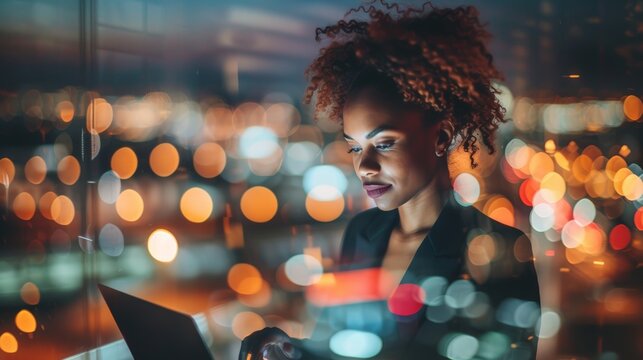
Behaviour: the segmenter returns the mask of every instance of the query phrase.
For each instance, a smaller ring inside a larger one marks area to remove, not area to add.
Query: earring
[[[444,154],[444,152],[438,152],[436,149],[435,153],[437,157],[442,157]]]

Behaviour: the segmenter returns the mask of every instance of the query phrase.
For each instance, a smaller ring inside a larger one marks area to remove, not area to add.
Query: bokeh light
[[[71,199],[65,195],[61,195],[56,197],[52,203],[51,208],[51,213],[53,220],[57,223],[61,225],[69,225],[74,220],[75,214],[75,207]]]
[[[591,200],[585,198],[578,201],[575,205],[573,209],[573,216],[575,221],[582,226],[585,226],[591,223],[594,219],[596,215],[596,210],[595,206]]]
[[[80,164],[76,158],[72,155],[68,155],[61,160],[58,164],[57,170],[58,176],[60,180],[63,184],[70,185],[75,184],[80,176]]]
[[[477,178],[473,175],[469,173],[463,172],[456,177],[453,183],[453,186],[455,198],[458,203],[464,206],[468,206],[471,205],[477,201],[480,195],[480,184]]]
[[[26,221],[32,219],[34,215],[36,210],[36,206],[34,198],[30,194],[26,192],[21,192],[14,198],[13,205],[13,209],[16,216],[21,219]]]
[[[472,359],[476,354],[479,347],[479,343],[477,339],[471,335],[456,333],[447,334],[439,343],[438,350],[442,355],[449,359],[460,359],[458,360]]]
[[[4,332],[0,337],[0,350],[4,351],[6,353],[11,353],[9,354],[16,353],[18,350],[18,342],[14,335],[8,332]]]
[[[166,263],[173,261],[176,257],[178,252],[178,244],[174,235],[166,229],[161,228],[153,231],[148,238],[147,247],[150,254],[155,260]]]
[[[643,105],[641,101],[637,96],[633,95],[628,95],[623,102],[623,112],[629,121],[638,121],[641,117],[642,112],[643,114]]]
[[[422,307],[425,301],[425,295],[423,288],[414,284],[400,284],[392,293],[387,302],[389,311],[395,315],[404,316],[409,316],[417,313]]]
[[[342,213],[344,209],[344,197],[335,187],[327,185],[321,185],[314,188],[307,194],[305,202],[305,207],[309,215],[314,219],[321,222],[330,222],[336,220]]]
[[[365,359],[374,357],[380,353],[383,345],[382,340],[378,335],[368,332],[356,330],[340,330],[334,334],[330,339],[329,345],[332,352],[342,357],[355,358],[363,358]]]
[[[40,301],[40,291],[36,284],[32,282],[27,282],[21,287],[20,294],[22,299],[26,304],[33,305],[37,305]]]
[[[550,172],[544,175],[540,184],[540,188],[543,197],[547,202],[552,203],[556,202],[562,199],[565,194],[566,190],[566,185],[564,180],[562,176],[555,172]]]
[[[321,278],[323,272],[323,268],[319,260],[312,256],[304,254],[300,254],[292,257],[285,262],[285,274],[292,283],[302,286],[308,286],[317,283]]]
[[[108,204],[114,204],[118,199],[121,192],[121,179],[117,173],[113,171],[107,171],[99,178],[98,185],[98,192],[100,199],[104,202]]]
[[[178,169],[180,158],[177,150],[171,143],[163,143],[156,146],[151,152],[149,160],[152,171],[157,175],[161,177],[167,177],[173,174]]]
[[[245,295],[254,295],[261,291],[263,284],[263,280],[259,271],[257,268],[250,264],[244,263],[238,263],[231,267],[227,276],[227,282],[231,289],[240,294]]]
[[[64,123],[68,123],[72,121],[75,113],[75,109],[73,104],[69,101],[68,100],[64,100],[64,101],[59,102],[56,107],[56,113],[59,119]]]
[[[537,333],[540,338],[550,338],[556,335],[559,330],[561,325],[561,321],[560,316],[556,312],[551,310],[543,309],[544,310],[537,324]]]
[[[25,165],[24,170],[25,176],[27,180],[31,183],[36,185],[42,183],[46,177],[47,171],[47,166],[45,161],[42,157],[38,156],[34,156],[29,159]]]
[[[113,109],[110,103],[102,98],[97,98],[92,100],[87,109],[86,116],[86,129],[91,132],[93,130],[100,134],[109,128],[113,119]]]
[[[260,126],[250,126],[242,134],[239,140],[239,148],[241,156],[250,159],[263,159],[271,156],[279,149],[278,139],[274,132],[268,128]]]
[[[277,212],[278,208],[278,203],[277,198],[271,190],[262,186],[255,186],[245,191],[241,198],[240,204],[241,210],[245,217],[250,220],[257,223],[263,223],[271,220]]]
[[[25,333],[33,333],[37,327],[37,323],[35,318],[33,314],[29,310],[23,309],[18,312],[15,318],[15,324],[19,330]]]
[[[53,202],[57,196],[57,194],[51,191],[49,191],[44,194],[41,197],[38,203],[38,207],[43,217],[49,220],[53,220],[53,218],[51,214],[51,206]]]
[[[331,165],[320,165],[309,168],[304,174],[303,183],[304,191],[309,194],[316,187],[324,185],[333,187],[343,194],[346,190],[348,183],[345,175],[338,167]],[[316,196],[316,193],[312,194]]]
[[[478,235],[471,240],[468,245],[467,255],[470,262],[475,265],[480,266],[488,265],[495,257],[496,253],[496,247],[495,242],[492,236],[488,235]]]
[[[585,227],[577,222],[576,220],[571,220],[565,224],[562,230],[561,235],[561,239],[564,245],[568,248],[575,248],[582,244],[585,236]]]
[[[237,338],[242,340],[249,335],[254,332],[262,329],[266,326],[265,322],[261,316],[253,312],[243,311],[236,314],[232,322],[232,332]]]
[[[214,178],[222,173],[226,165],[226,154],[224,149],[217,143],[202,143],[196,150],[193,157],[193,164],[196,172],[201,176],[205,178]]]
[[[194,187],[187,190],[182,196],[180,200],[180,211],[187,220],[194,223],[201,223],[207,220],[211,216],[213,208],[213,202],[211,196],[203,189],[198,187]]]
[[[131,222],[135,222],[142,216],[144,209],[144,203],[142,198],[138,192],[132,189],[127,189],[122,192],[118,197],[116,204],[116,211],[119,216],[124,220]]]
[[[99,233],[98,238],[99,245],[101,250],[108,256],[117,257],[121,255],[124,249],[124,237],[122,231],[115,225],[110,223],[106,223],[102,228]]]
[[[622,224],[618,224],[610,230],[609,238],[609,242],[611,246],[614,250],[621,250],[626,248],[629,244],[632,238],[630,229],[626,225]]]
[[[138,164],[138,159],[136,153],[129,147],[123,147],[113,153],[110,164],[113,171],[117,174],[120,179],[128,179],[133,176],[136,171]]]
[[[266,123],[279,138],[284,138],[292,134],[298,127],[301,121],[301,116],[298,111],[293,105],[286,103],[277,103],[268,107],[266,111]]]
[[[15,174],[15,167],[13,163],[10,159],[5,157],[0,159],[0,184],[4,184],[6,188],[13,181]]]

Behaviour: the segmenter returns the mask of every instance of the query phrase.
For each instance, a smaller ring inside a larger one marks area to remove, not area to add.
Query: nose
[[[378,174],[381,168],[379,163],[377,159],[377,155],[375,151],[370,151],[364,150],[362,155],[356,162],[355,166],[357,175],[363,178],[372,177]]]

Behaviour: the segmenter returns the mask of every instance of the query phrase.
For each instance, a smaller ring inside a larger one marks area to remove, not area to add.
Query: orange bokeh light
[[[21,192],[14,198],[13,205],[13,209],[16,216],[21,219],[26,221],[32,219],[35,213],[36,207],[35,201],[33,197],[29,193],[25,192]]]
[[[180,203],[180,211],[186,219],[194,223],[201,223],[207,220],[211,215],[213,208],[213,202],[208,192],[198,187],[193,187],[186,191],[181,198]]]
[[[198,174],[205,178],[213,178],[221,174],[225,167],[226,163],[226,154],[224,149],[217,143],[203,143],[196,150],[193,157],[193,164],[195,169]]]
[[[76,183],[80,176],[80,164],[76,158],[72,155],[68,155],[61,160],[58,165],[57,169],[59,178],[61,182],[67,185],[72,185]]]
[[[150,155],[150,167],[155,174],[162,177],[167,177],[173,174],[178,169],[180,158],[177,150],[171,143],[163,143],[156,146],[152,151]]]
[[[4,184],[6,188],[12,181],[15,175],[15,167],[13,163],[10,159],[5,157],[5,158],[0,159],[0,184]]]
[[[259,271],[257,268],[250,264],[244,263],[237,263],[229,271],[227,277],[228,284],[232,290],[243,295],[251,295],[259,293],[263,285],[263,280]]]
[[[136,153],[132,149],[128,147],[122,147],[115,152],[112,156],[110,165],[112,170],[117,174],[119,178],[124,179],[128,179],[133,176],[136,170],[138,165],[138,161]]]
[[[51,213],[51,206],[53,202],[56,198],[57,196],[54,192],[50,191],[42,195],[39,201],[39,207],[40,211],[43,216],[44,217],[49,220],[53,220],[53,217]]]
[[[73,203],[70,198],[64,195],[61,195],[56,197],[52,203],[51,208],[51,213],[53,220],[57,223],[61,225],[69,225],[73,220],[75,216],[75,208]]]
[[[111,104],[102,98],[96,98],[89,104],[86,115],[86,126],[87,130],[91,132],[93,129],[97,133],[101,133],[108,129],[112,123],[113,117],[113,109]]]
[[[35,156],[30,159],[26,163],[24,168],[25,176],[30,183],[35,184],[39,184],[43,182],[46,176],[47,170],[47,166],[45,160],[39,156]]]
[[[344,197],[342,195],[339,191],[331,187],[335,193],[331,198],[325,199],[320,199],[310,193],[306,196],[305,207],[309,215],[314,219],[321,222],[330,222],[336,220],[343,212],[345,205]]]
[[[216,107],[208,109],[204,117],[204,130],[206,135],[211,139],[216,141],[229,139],[234,134],[233,117],[232,111],[224,107]]]
[[[641,101],[637,96],[633,95],[629,95],[624,99],[623,106],[623,111],[629,121],[635,121],[639,120],[643,111],[643,105]]]
[[[547,153],[539,152],[531,157],[529,164],[529,172],[534,179],[538,181],[541,181],[545,175],[553,171],[554,169],[554,164],[552,158]]]
[[[0,350],[1,350],[7,353],[16,353],[18,350],[18,344],[17,340],[14,335],[8,332],[4,332],[0,337]]]
[[[24,310],[19,311],[15,318],[15,322],[18,329],[25,333],[32,333],[36,330],[37,324],[36,320],[33,314],[30,311],[22,309]]]
[[[256,186],[249,189],[242,195],[240,204],[241,210],[245,217],[254,222],[261,223],[271,220],[275,215],[278,209],[278,203],[277,198],[271,190],[262,186]]]
[[[59,103],[56,107],[56,112],[58,116],[59,119],[65,123],[69,123],[73,118],[75,113],[75,109],[73,104],[69,101],[68,100],[64,100]]]
[[[116,202],[116,211],[119,216],[124,220],[131,222],[135,222],[142,216],[144,209],[144,203],[142,198],[139,193],[132,189],[127,189],[122,192],[119,196]]]
[[[238,294],[238,298],[239,302],[247,306],[252,307],[258,308],[263,307],[269,304],[272,296],[272,290],[270,284],[264,280],[260,289],[257,293],[250,295]]]

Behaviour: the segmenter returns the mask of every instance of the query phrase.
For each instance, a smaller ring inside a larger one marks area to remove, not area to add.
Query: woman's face
[[[393,210],[406,203],[428,186],[438,172],[447,169],[438,166],[439,162],[435,152],[439,129],[439,122],[429,125],[422,124],[423,111],[402,102],[398,96],[393,96],[370,85],[349,97],[343,110],[343,125],[344,135],[352,155],[355,172],[362,182],[367,193],[381,210]]]

